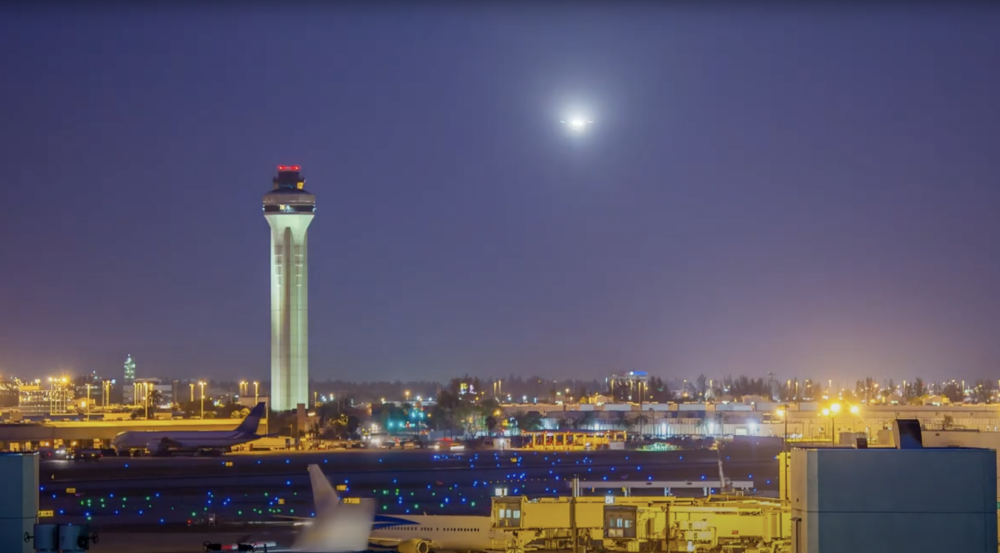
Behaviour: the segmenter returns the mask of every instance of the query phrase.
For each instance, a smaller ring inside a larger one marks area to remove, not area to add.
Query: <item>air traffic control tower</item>
[[[263,195],[263,211],[271,230],[271,376],[270,407],[278,412],[295,409],[298,404],[309,404],[308,375],[308,269],[307,230],[314,216],[316,198],[305,189],[299,166],[278,166],[278,175],[273,180],[273,190]]]

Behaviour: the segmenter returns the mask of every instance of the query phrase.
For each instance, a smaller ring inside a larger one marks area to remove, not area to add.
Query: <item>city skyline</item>
[[[368,11],[359,7],[248,11],[229,22],[210,9],[171,8],[163,18],[140,10],[48,13],[27,5],[2,8],[0,48],[19,54],[0,61],[6,134],[0,150],[11,208],[0,223],[7,261],[19,260],[0,280],[0,374],[120,372],[127,353],[142,367],[184,378],[266,378],[269,372],[268,262],[257,194],[276,164],[295,163],[323,186],[324,216],[311,227],[310,354],[314,380],[446,379],[456,374],[599,378],[617,370],[644,370],[665,378],[702,373],[860,378],[993,378],[1000,366],[1000,303],[995,300],[1000,275],[996,144],[1000,48],[992,37],[1000,16],[984,8],[841,11],[821,20],[804,13],[678,11],[637,4],[626,9],[567,12],[552,8]],[[589,132],[571,136],[560,122],[584,110]],[[299,40],[271,38],[275,27],[295,28]],[[43,208],[22,201],[41,192]]]

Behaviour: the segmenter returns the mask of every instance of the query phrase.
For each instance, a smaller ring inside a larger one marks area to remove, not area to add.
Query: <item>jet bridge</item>
[[[604,496],[545,498],[495,497],[492,506],[494,550],[510,553],[539,550],[570,550],[573,546],[573,535],[577,536],[577,544],[588,551],[626,553],[685,552],[773,553],[788,550],[790,531],[789,513],[778,502],[743,499],[716,500],[656,496],[626,497]]]
[[[674,489],[701,489],[706,497],[712,494],[712,490],[722,490],[728,487],[734,490],[746,491],[754,489],[754,482],[750,480],[731,481],[727,479],[725,482],[714,480],[657,481],[620,481],[580,482],[580,488],[588,488],[592,491],[599,489],[621,489],[626,496],[630,495],[632,491],[638,489],[663,490],[663,495],[670,495]]]

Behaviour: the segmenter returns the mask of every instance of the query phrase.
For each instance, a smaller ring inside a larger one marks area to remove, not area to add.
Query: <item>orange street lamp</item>
[[[205,391],[205,387],[206,383],[203,381],[201,381],[198,383],[201,389],[201,418],[204,419],[204,409]]]

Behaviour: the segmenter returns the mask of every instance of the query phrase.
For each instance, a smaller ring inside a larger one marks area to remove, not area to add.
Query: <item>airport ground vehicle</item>
[[[57,460],[64,460],[69,458],[69,452],[64,448],[59,448],[41,447],[38,451],[40,461]]]
[[[104,456],[100,449],[88,449],[80,448],[82,449],[77,449],[72,452],[71,459],[75,461],[98,461]]]
[[[252,451],[268,451],[289,449],[288,448],[292,446],[290,438],[282,437],[275,437],[263,437],[250,442],[245,447]]]

